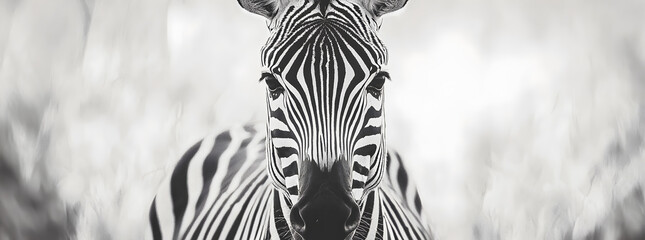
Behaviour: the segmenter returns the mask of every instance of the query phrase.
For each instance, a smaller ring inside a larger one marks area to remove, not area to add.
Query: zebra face
[[[387,61],[387,51],[376,34],[378,27],[377,20],[381,15],[401,8],[407,0],[297,0],[293,1],[267,0],[239,0],[240,4],[248,10],[269,18],[271,35],[261,53],[264,71],[261,77],[267,88],[267,108],[268,112],[267,137],[268,170],[275,186],[289,196],[293,204],[290,215],[291,227],[301,236],[307,239],[324,236],[328,239],[343,239],[356,229],[361,215],[358,205],[369,192],[379,185],[385,166],[385,124],[383,110],[384,99],[383,86],[389,75],[383,68]]]

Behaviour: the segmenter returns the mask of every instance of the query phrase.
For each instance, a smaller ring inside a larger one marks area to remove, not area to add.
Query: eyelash
[[[277,99],[284,91],[284,89],[280,84],[276,78],[270,73],[264,72],[266,73],[262,73],[262,77],[261,77],[260,81],[264,81],[267,85],[270,95],[273,100]]]
[[[274,90],[270,90],[270,94],[272,99],[274,100],[278,98],[282,93],[283,95],[284,89],[281,87],[278,88]]]
[[[381,94],[383,86],[386,80],[390,78],[389,73],[384,71],[380,71],[382,72],[377,73],[370,83],[368,85],[366,88],[367,92],[376,98],[379,98]]]
[[[375,76],[366,88],[367,92],[376,98],[380,97],[384,83],[387,79],[391,79],[390,78],[389,72],[381,71],[375,75]],[[264,81],[267,85],[270,95],[273,100],[277,99],[280,95],[284,93],[284,89],[277,80],[271,73],[266,72],[262,74],[260,81]]]

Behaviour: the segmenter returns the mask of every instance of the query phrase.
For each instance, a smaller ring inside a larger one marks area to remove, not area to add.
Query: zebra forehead
[[[343,1],[332,1],[326,14],[322,14],[314,1],[308,1],[298,5],[292,5],[282,12],[282,16],[276,18],[278,22],[272,30],[272,34],[262,50],[262,62],[264,67],[281,72],[287,68],[300,67],[307,65],[329,69],[331,65],[343,65],[341,69],[345,67],[351,67],[350,71],[369,71],[375,69],[387,63],[387,50],[376,34],[375,22],[357,5],[351,2]]]
[[[372,31],[374,32],[378,30],[378,25],[375,19],[360,5],[352,1],[344,0],[318,0],[314,1],[292,1],[281,10],[279,14],[271,22],[269,26],[270,30],[274,33],[279,32],[286,34],[292,33],[312,22],[328,19],[335,19],[339,23],[360,31]]]

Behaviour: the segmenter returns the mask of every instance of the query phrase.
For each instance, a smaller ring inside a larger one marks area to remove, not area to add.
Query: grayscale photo
[[[0,240],[211,240],[645,240],[645,0],[123,0],[0,0]]]

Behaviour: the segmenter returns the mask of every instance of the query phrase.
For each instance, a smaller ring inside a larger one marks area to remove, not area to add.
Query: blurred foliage
[[[568,1],[504,0],[415,0],[402,10],[383,19],[381,35],[390,53],[390,70],[394,80],[387,83],[388,144],[402,152],[417,181],[434,230],[441,239],[641,239],[645,228],[643,194],[645,102],[645,31],[644,0],[572,0]],[[264,88],[256,82],[259,76],[259,49],[269,35],[263,18],[244,12],[235,1],[74,0],[0,0],[0,239],[141,239],[150,202],[159,182],[186,148],[209,132],[243,122],[264,120]]]

